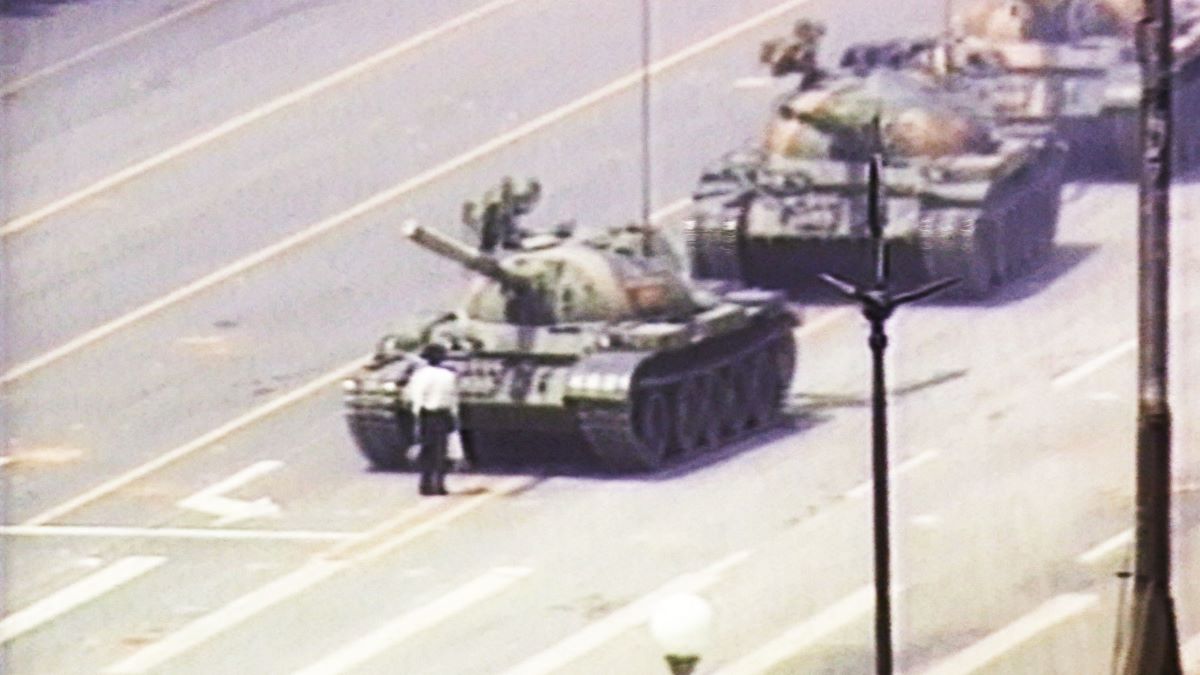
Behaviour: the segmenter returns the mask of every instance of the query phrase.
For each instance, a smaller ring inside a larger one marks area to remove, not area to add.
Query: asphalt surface
[[[5,450],[3,671],[15,673],[164,672],[665,673],[643,623],[660,592],[693,589],[713,603],[718,626],[701,672],[858,673],[872,669],[871,558],[865,329],[853,313],[828,302],[806,307],[791,426],[641,479],[525,472],[452,476],[452,498],[419,501],[412,475],[367,472],[342,427],[337,374],[407,315],[446,307],[469,278],[402,240],[398,225],[410,216],[459,236],[458,207],[506,174],[539,177],[548,191],[532,223],[577,219],[584,231],[631,220],[640,212],[638,3],[519,0],[402,8],[386,2],[172,3],[41,5],[42,16],[0,15],[2,33],[32,36],[28,48],[4,62],[4,124]],[[1127,184],[1070,184],[1053,261],[983,305],[938,304],[905,310],[892,324],[895,585],[897,660],[906,673],[1108,673],[1122,605],[1133,501],[1135,190]],[[654,8],[653,207],[668,208],[687,195],[700,168],[757,133],[776,88],[755,85],[757,45],[805,15],[828,21],[831,53],[848,40],[907,35],[941,25],[920,3],[794,2],[754,23],[777,3],[710,1]],[[1200,668],[1200,431],[1189,412],[1196,410],[1199,238],[1200,190],[1184,182],[1176,192],[1173,364],[1176,445],[1175,598],[1192,668]]]

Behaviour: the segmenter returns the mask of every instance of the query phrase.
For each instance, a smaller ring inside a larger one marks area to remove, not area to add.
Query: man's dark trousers
[[[447,465],[447,444],[448,436],[454,429],[454,418],[450,411],[421,409],[419,419],[421,449],[419,460],[421,475],[419,492],[423,495],[447,495],[444,482]]]

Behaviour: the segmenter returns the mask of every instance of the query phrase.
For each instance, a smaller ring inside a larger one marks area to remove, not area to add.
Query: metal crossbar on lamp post
[[[882,156],[876,153],[871,158],[868,181],[868,221],[873,248],[874,280],[870,286],[861,286],[834,274],[821,274],[820,278],[846,297],[859,303],[863,314],[870,324],[869,344],[873,363],[872,390],[872,454],[875,585],[876,601],[876,654],[878,675],[890,675],[893,671],[893,652],[891,636],[890,575],[890,535],[889,531],[887,409],[884,356],[888,342],[884,324],[899,306],[923,299],[942,291],[958,282],[956,278],[937,280],[910,291],[893,294],[890,288],[890,275],[887,243],[883,236],[884,226],[881,209],[881,182]]]

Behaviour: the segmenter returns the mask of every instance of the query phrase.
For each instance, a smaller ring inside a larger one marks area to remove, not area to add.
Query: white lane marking
[[[9,236],[100,193],[128,181],[196,149],[277,112],[310,98],[388,61],[424,45],[448,33],[522,0],[496,0],[422,32],[386,49],[228,120],[154,155],[142,160],[23,216],[13,219],[0,228],[0,236]]]
[[[736,661],[716,671],[715,675],[754,675],[767,672],[773,667],[817,643],[830,634],[869,614],[874,607],[874,588],[868,585],[861,588],[806,620],[794,626],[776,638]]]
[[[994,661],[1005,653],[1038,634],[1096,605],[1099,598],[1094,594],[1063,594],[1051,599],[1028,614],[961,651],[942,661],[922,675],[966,675]]]
[[[80,51],[72,56],[41,68],[8,83],[0,89],[0,96],[7,95],[26,87],[35,82],[62,71],[101,53],[119,46],[170,23],[211,6],[223,0],[201,0],[165,14],[147,23]]]
[[[495,595],[530,574],[531,570],[525,567],[510,567],[492,570],[450,593],[394,619],[334,652],[317,662],[298,671],[293,675],[336,675],[346,672],[385,651],[399,642],[436,625],[476,603]]]
[[[541,675],[554,672],[620,634],[647,621],[658,604],[665,598],[678,593],[696,593],[714,584],[731,568],[745,561],[750,555],[749,551],[742,551],[721,559],[705,569],[676,578],[658,589],[621,608],[503,673],[506,675]]]
[[[2,456],[0,459],[0,468],[14,461],[14,458],[11,456]]]
[[[847,318],[854,313],[853,309],[847,307],[843,307],[822,313],[814,320],[806,322],[796,329],[795,336],[799,338],[814,334],[835,323]]]
[[[476,160],[499,150],[624,90],[639,84],[647,73],[655,75],[811,0],[789,0],[774,8],[724,30],[654,63],[647,69],[640,69],[617,79],[585,96],[530,121],[433,168],[398,184],[250,255],[242,258],[109,322],[92,329],[60,346],[13,367],[0,377],[0,384],[8,383],[56,361],[117,331],[276,257],[432,182]]]
[[[1105,391],[1103,392],[1094,392],[1086,396],[1088,400],[1100,402],[1118,401],[1122,398],[1114,392]]]
[[[226,525],[249,519],[277,515],[281,512],[280,507],[268,497],[262,497],[253,501],[240,500],[226,496],[227,493],[257,478],[280,468],[284,463],[278,460],[263,460],[251,465],[229,477],[210,486],[178,502],[179,507],[217,516],[214,526]]]
[[[1183,644],[1181,648],[1181,659],[1183,667],[1186,669],[1196,668],[1196,672],[1200,673],[1200,633],[1194,635]]]
[[[929,450],[912,457],[897,465],[889,472],[893,476],[903,475],[924,464],[936,458],[940,452],[936,450]],[[845,499],[857,499],[865,497],[871,493],[873,485],[873,481],[866,481],[843,493]]]
[[[1053,381],[1053,385],[1060,388],[1069,386],[1079,381],[1098,370],[1135,349],[1136,345],[1136,339],[1130,339],[1093,358],[1081,365],[1058,376]]]
[[[353,538],[355,533],[345,532],[298,530],[260,530],[205,528],[155,528],[112,526],[67,526],[47,525],[33,526],[13,525],[0,527],[0,536],[90,538],[210,540],[275,541],[339,541]]]
[[[349,562],[318,559],[248,594],[242,596],[222,607],[191,622],[160,640],[143,648],[124,659],[104,669],[103,673],[143,673],[202,643],[262,611],[315,585],[348,566]]]
[[[167,558],[156,556],[131,556],[119,560],[96,572],[0,620],[0,645],[7,642],[138,577],[163,564]]]
[[[942,517],[936,514],[922,514],[913,517],[910,519],[910,523],[918,528],[931,529],[938,527],[943,521]]]
[[[1078,562],[1086,564],[1093,564],[1103,559],[1113,553],[1125,548],[1134,542],[1134,529],[1130,528],[1100,543],[1077,557]]]
[[[145,476],[252,424],[286,407],[318,392],[348,376],[366,362],[368,357],[360,357],[329,372],[220,426],[137,467],[73,498],[24,521],[22,525],[41,525],[103,497]]]
[[[765,88],[773,85],[776,81],[774,78],[766,76],[746,76],[738,79],[734,81],[733,86],[736,89],[752,89]]]
[[[304,566],[232,601],[226,605],[199,618],[104,670],[103,673],[140,673],[157,667],[262,612],[312,587],[357,562],[362,562],[410,541],[416,536],[408,536],[386,541],[359,554],[356,549],[374,543],[373,539],[385,533],[383,526],[394,527],[432,510],[427,502],[411,509],[367,532],[334,545],[326,554],[311,561]],[[437,515],[429,521],[441,525],[461,516],[495,498],[527,487],[532,481],[528,478],[500,480],[491,491],[472,497],[455,508]],[[432,528],[420,528],[421,535]]]

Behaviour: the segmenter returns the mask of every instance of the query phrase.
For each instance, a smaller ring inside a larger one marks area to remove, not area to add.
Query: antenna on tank
[[[641,154],[642,186],[641,220],[643,232],[643,255],[650,255],[651,251],[650,215],[651,211],[651,150],[650,146],[651,122],[650,82],[651,78],[651,9],[650,0],[641,0],[641,64],[642,68],[641,89]]]

